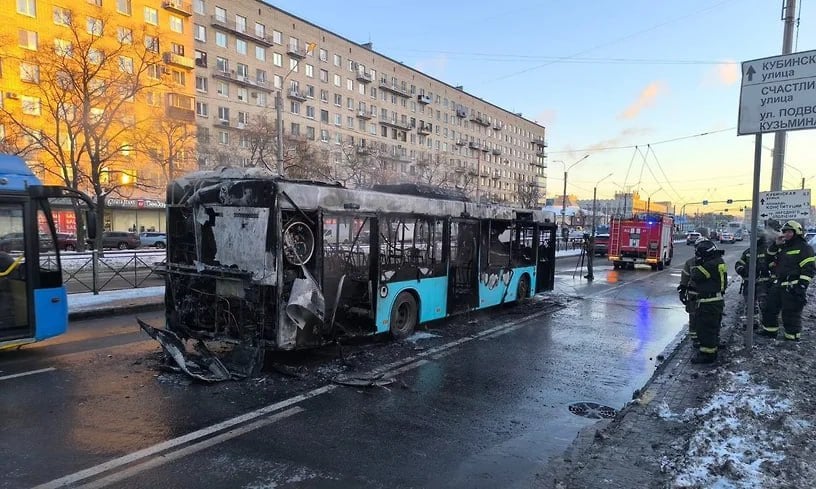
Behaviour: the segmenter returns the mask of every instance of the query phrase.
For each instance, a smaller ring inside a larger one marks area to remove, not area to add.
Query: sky
[[[622,188],[638,190],[655,201],[669,200],[678,205],[705,200],[751,199],[755,137],[736,135],[740,82],[740,62],[781,54],[783,23],[780,19],[783,0],[647,0],[563,2],[550,0],[445,2],[418,0],[408,3],[359,0],[354,2],[285,0],[269,3],[353,41],[374,43],[374,50],[452,85],[462,85],[467,92],[546,126],[549,146],[548,198],[562,193],[564,170],[587,154],[591,155],[568,171],[568,193],[587,198],[597,184],[598,198],[609,198]],[[806,149],[816,143],[816,130],[789,132],[784,188],[798,188],[804,176],[808,188],[816,184],[816,157]],[[816,29],[808,19],[816,17],[816,3],[800,0],[802,21],[796,35],[794,51],[816,50]],[[773,134],[765,135],[760,190],[769,190]],[[710,135],[654,144],[703,133]]]

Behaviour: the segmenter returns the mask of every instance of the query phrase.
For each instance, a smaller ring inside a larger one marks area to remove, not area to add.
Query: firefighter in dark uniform
[[[690,279],[693,283],[697,293],[696,300],[696,327],[699,340],[699,347],[697,355],[692,359],[692,363],[713,363],[717,357],[721,322],[724,309],[724,294],[727,283],[727,266],[722,257],[722,253],[711,240],[706,239],[698,242],[695,246],[695,265],[691,268]]]
[[[778,319],[780,311],[784,328],[784,339],[798,342],[801,336],[801,313],[806,302],[806,291],[813,279],[815,262],[814,251],[804,240],[804,232],[801,224],[795,221],[788,221],[781,229],[783,234],[767,248],[767,255],[775,260],[774,272],[775,276],[769,289],[763,313],[763,328],[759,334],[776,339],[779,328]]]
[[[767,293],[767,289],[771,279],[771,274],[766,252],[767,248],[764,236],[761,233],[757,238],[756,278],[755,299],[755,314],[759,315],[764,304]],[[740,290],[743,296],[743,300],[747,308],[747,301],[749,289],[749,280],[748,271],[750,260],[750,246],[742,254],[735,264],[735,272],[742,278],[742,282]]]
[[[699,342],[696,324],[696,310],[697,300],[696,302],[697,291],[695,285],[691,280],[691,270],[696,264],[696,257],[692,256],[684,264],[681,274],[680,283],[677,288],[680,300],[684,305],[689,317],[689,321],[688,325],[689,333],[688,334],[694,348],[699,348]],[[695,244],[703,240],[705,238],[698,238]]]

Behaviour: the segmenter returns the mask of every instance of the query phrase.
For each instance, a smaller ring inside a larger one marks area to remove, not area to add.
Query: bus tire
[[[663,261],[659,261],[656,266],[657,270],[664,270],[664,268],[665,266]]]
[[[390,333],[393,338],[398,339],[405,339],[413,333],[418,322],[418,305],[414,296],[409,292],[402,292],[396,298],[391,310],[390,319]]]
[[[521,302],[529,298],[530,294],[530,280],[528,275],[524,274],[520,279],[518,285],[517,284],[516,302]]]

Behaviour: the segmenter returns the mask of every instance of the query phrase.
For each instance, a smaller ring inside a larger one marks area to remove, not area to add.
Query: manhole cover
[[[571,413],[576,415],[592,419],[610,418],[614,418],[616,414],[616,410],[610,407],[601,405],[593,402],[580,402],[569,405],[568,408]]]

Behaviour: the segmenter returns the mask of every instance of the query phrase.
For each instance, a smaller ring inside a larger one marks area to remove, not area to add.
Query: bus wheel
[[[405,339],[413,333],[418,321],[417,301],[411,293],[407,292],[402,292],[397,297],[392,307],[390,321],[390,335],[396,339]]]
[[[660,261],[656,266],[657,270],[664,270],[665,267],[664,262],[665,261]]]
[[[530,292],[530,281],[528,275],[523,275],[520,279],[517,288],[516,301],[521,302],[529,298]]]

